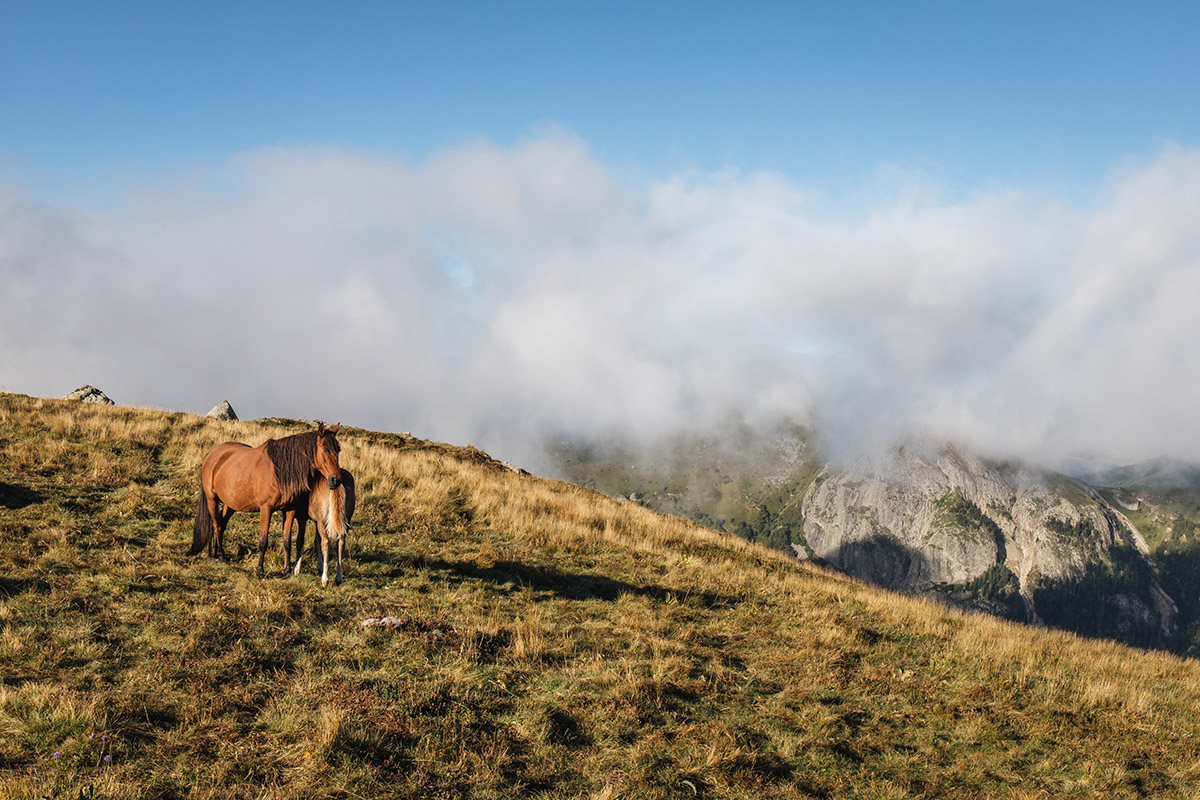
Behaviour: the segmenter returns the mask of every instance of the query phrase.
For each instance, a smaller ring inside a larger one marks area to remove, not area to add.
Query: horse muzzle
[[[328,477],[328,488],[331,490],[336,490],[340,485],[341,481],[339,476]]]

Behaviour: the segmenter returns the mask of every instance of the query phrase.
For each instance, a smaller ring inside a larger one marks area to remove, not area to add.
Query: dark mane
[[[273,465],[276,479],[288,503],[298,496],[309,491],[311,487],[317,444],[317,431],[310,431],[276,439],[271,439],[266,442],[266,451]]]

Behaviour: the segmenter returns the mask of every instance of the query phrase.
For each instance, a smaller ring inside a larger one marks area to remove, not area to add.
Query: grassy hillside
[[[303,428],[295,423],[223,423],[191,416],[0,395],[0,797],[411,798],[1107,797],[1195,797],[1200,778],[1200,663],[948,611],[817,570],[744,542],[570,485],[512,473],[475,450],[356,430],[342,430],[342,463],[356,474],[360,501],[345,584],[323,590],[311,570],[299,578],[253,578],[254,519],[236,515],[228,537],[231,565],[187,557],[198,464],[209,447],[230,438],[254,443]],[[394,616],[395,626],[363,628],[363,619]]]

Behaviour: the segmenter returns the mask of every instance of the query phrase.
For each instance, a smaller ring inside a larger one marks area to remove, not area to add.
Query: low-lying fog
[[[579,137],[557,130],[506,148],[481,142],[439,151],[425,160],[330,149],[266,149],[245,153],[218,168],[145,177],[67,201],[38,201],[36,187],[0,183],[0,389],[55,397],[92,382],[120,403],[203,412],[227,397],[242,418],[271,415],[317,418],[483,447],[499,457],[536,468],[546,435],[662,434],[737,417],[754,423],[783,416],[814,419],[830,455],[849,454],[917,431],[992,452],[1050,462],[1082,452],[1115,459],[1200,455],[1200,322],[1200,150],[1169,146],[1153,156],[1118,166],[1097,196],[1068,203],[1031,186],[953,195],[922,174],[882,170],[877,183],[837,197],[766,173],[681,174],[637,182],[599,160]]]

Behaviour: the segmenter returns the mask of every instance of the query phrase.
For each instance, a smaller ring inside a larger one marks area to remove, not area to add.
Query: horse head
[[[341,472],[338,457],[341,445],[337,442],[336,435],[340,429],[340,422],[327,430],[323,423],[319,423],[316,438],[316,451],[314,461],[314,466],[327,481],[330,489],[335,490],[339,485]]]

